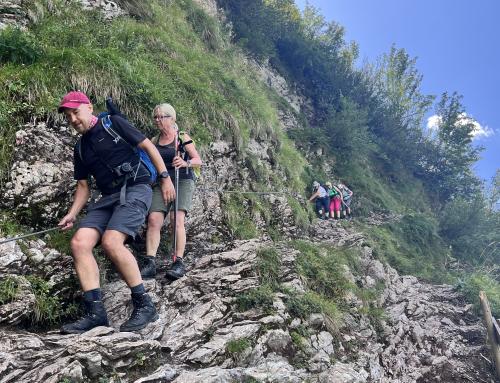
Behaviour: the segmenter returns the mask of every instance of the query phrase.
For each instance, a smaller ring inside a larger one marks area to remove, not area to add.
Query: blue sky
[[[500,166],[500,45],[497,41],[500,37],[500,0],[376,0],[309,0],[309,4],[317,7],[327,20],[334,20],[346,28],[346,41],[355,40],[360,46],[360,63],[365,59],[372,62],[380,55],[389,51],[393,43],[399,48],[403,48],[413,57],[417,57],[417,67],[423,76],[422,91],[426,94],[440,95],[444,91],[451,93],[455,91],[464,96],[463,101],[467,114],[478,122],[483,130],[489,132],[489,136],[477,136],[474,142],[485,147],[481,159],[475,167],[476,174],[481,178],[489,181]],[[296,0],[297,5],[302,9],[307,1]]]

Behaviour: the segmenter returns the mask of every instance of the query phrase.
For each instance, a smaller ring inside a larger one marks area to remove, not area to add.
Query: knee
[[[177,216],[176,223],[176,225],[177,229],[181,229],[184,228],[185,222],[185,214],[181,214],[180,211]]]
[[[119,239],[111,235],[109,235],[105,234],[102,238],[101,245],[103,249],[109,256],[113,256],[117,248],[121,246],[122,244]]]
[[[148,218],[148,231],[151,230],[156,231],[160,231],[164,221],[163,217],[159,217],[150,215]]]
[[[77,257],[82,254],[87,252],[91,252],[93,248],[93,243],[87,238],[77,233],[72,238],[70,242],[71,249],[74,257]]]

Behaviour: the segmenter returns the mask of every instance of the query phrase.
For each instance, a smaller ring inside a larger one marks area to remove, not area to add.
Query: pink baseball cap
[[[82,104],[91,104],[89,99],[83,92],[77,91],[71,91],[65,95],[61,101],[58,110],[59,113],[62,113],[65,108],[69,108],[74,109],[78,108]]]

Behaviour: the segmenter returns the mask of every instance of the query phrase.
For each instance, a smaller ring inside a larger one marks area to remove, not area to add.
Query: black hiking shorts
[[[150,185],[146,184],[138,184],[136,185],[127,186],[126,193],[126,202],[122,206],[120,203],[120,192],[112,194],[105,195],[95,203],[89,205],[87,214],[80,222],[78,228],[94,228],[98,230],[101,235],[107,230],[115,230],[131,236],[134,238],[144,221],[151,204],[152,196],[152,189]]]

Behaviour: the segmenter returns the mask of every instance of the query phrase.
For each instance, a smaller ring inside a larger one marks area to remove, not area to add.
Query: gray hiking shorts
[[[126,201],[124,205],[120,205],[120,192],[104,196],[96,202],[89,205],[87,214],[79,223],[78,228],[94,228],[98,230],[101,235],[107,230],[115,230],[134,237],[144,222],[152,199],[152,189],[150,185],[146,184],[136,184],[138,185],[127,186],[126,193]]]

